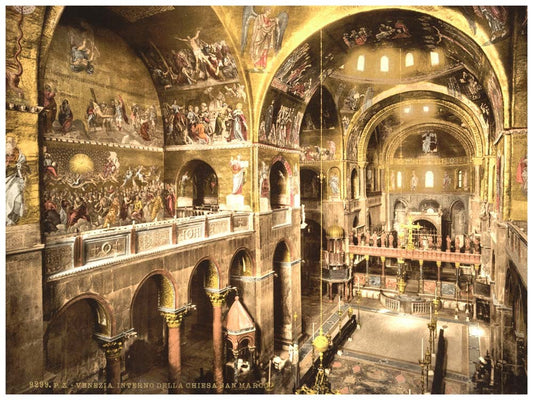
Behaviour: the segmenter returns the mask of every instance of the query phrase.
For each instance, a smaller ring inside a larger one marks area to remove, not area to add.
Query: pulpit
[[[256,327],[251,317],[240,301],[239,296],[236,296],[234,301],[227,314],[226,330],[225,334],[227,339],[231,344],[233,362],[234,376],[234,381],[237,382],[240,375],[253,369],[255,362],[255,351]],[[227,353],[226,357],[229,358]]]
[[[335,284],[340,298],[344,297],[344,301],[349,301],[351,296],[353,280],[352,270],[345,250],[345,236],[344,229],[336,224],[328,228],[326,232],[327,249],[323,251],[322,266],[322,279],[327,285],[328,296],[329,300],[333,300],[333,288]]]

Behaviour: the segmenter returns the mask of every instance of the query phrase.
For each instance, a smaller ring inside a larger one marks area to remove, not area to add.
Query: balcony
[[[77,272],[121,261],[133,259],[139,256],[151,254],[170,249],[180,249],[214,239],[229,237],[241,233],[248,233],[253,231],[253,223],[252,212],[227,212],[207,212],[196,215],[155,222],[102,229],[81,233],[76,236],[52,237],[47,239],[44,251],[45,273],[47,280],[59,279]]]
[[[507,223],[507,234],[506,249],[510,258],[515,265],[521,277],[524,284],[527,287],[527,223],[515,221]]]
[[[350,212],[353,212],[360,208],[360,206],[359,199],[351,199],[346,202],[346,204],[345,209]]]
[[[410,250],[402,248],[383,247],[371,246],[349,245],[349,252],[353,254],[363,256],[367,255],[371,256],[393,258],[399,258],[415,260],[436,261],[465,264],[470,265],[477,265],[481,264],[481,254],[475,253],[466,253],[431,250],[424,250],[418,249]]]
[[[282,207],[284,208],[273,209],[272,212],[272,228],[276,228],[284,226],[289,225],[292,223],[292,209],[289,207]]]
[[[323,250],[322,253],[322,258],[323,262],[325,265],[336,266],[340,266],[345,265],[346,261],[345,254],[345,252],[336,252],[338,253]]]
[[[382,200],[381,196],[381,192],[371,192],[373,193],[368,193],[367,198],[367,208],[374,207],[381,205]]]

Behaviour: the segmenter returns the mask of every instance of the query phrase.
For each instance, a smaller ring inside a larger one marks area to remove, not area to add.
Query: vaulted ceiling
[[[346,15],[327,25],[322,30],[310,31],[308,36],[280,65],[278,71],[272,71],[271,85],[264,98],[268,99],[284,88],[284,93],[305,109],[321,84],[328,89],[335,101],[340,123],[343,118],[351,121],[349,129],[354,137],[359,137],[369,121],[382,113],[372,130],[374,141],[379,143],[417,118],[420,128],[417,134],[421,135],[429,123],[438,131],[446,132],[446,126],[452,124],[463,130],[473,129],[472,122],[465,120],[465,115],[476,116],[487,140],[493,136],[497,117],[494,107],[502,103],[502,95],[493,69],[482,48],[467,33],[474,35],[479,28],[488,31],[489,45],[508,36],[506,15],[497,15],[493,21],[484,21],[476,7],[450,7],[470,21],[470,32],[462,32],[446,21],[422,12],[399,8],[379,9],[357,13],[357,9],[347,7]],[[192,6],[187,7],[161,6],[126,7],[111,6],[107,7],[67,7],[62,18],[72,21],[90,19],[92,24],[99,24],[116,32],[141,56],[150,71],[160,64],[169,64],[175,51],[188,49],[188,40],[200,30],[200,39],[206,43],[223,42],[227,44],[239,68],[239,74],[233,78],[243,81],[249,79],[239,41],[244,26],[240,20],[243,7],[232,7],[223,18],[212,7]],[[424,99],[423,112],[413,109],[410,115],[405,110],[414,99]],[[445,142],[450,146],[443,154],[463,154],[457,143],[451,140]],[[408,150],[413,136],[409,136],[404,145],[405,153],[413,152],[414,148]],[[293,7],[287,7],[289,18],[298,18]],[[160,83],[155,83],[159,91],[168,90]],[[383,67],[383,57],[387,57],[387,68]]]

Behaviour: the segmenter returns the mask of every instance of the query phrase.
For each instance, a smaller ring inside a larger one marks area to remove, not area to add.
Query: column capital
[[[215,307],[221,307],[225,301],[226,296],[227,292],[206,292],[214,308]]]
[[[204,288],[204,289],[211,302],[214,307],[216,306],[221,307],[224,302],[227,294],[232,290],[237,290],[237,288],[235,287],[229,286],[222,289],[220,289]]]
[[[116,359],[120,358],[122,349],[125,341],[132,337],[134,337],[138,334],[132,329],[122,332],[112,337],[96,333],[94,336],[95,339],[104,351],[107,359]]]
[[[191,311],[196,309],[196,305],[192,304],[193,303],[189,303],[177,309],[161,307],[159,309],[160,315],[164,318],[166,323],[169,328],[175,328],[179,327],[184,317],[188,315]]]
[[[177,314],[169,312],[160,312],[160,315],[164,318],[168,328],[179,328],[182,322],[185,315],[183,313]]]
[[[121,356],[122,348],[123,350],[124,341],[123,339],[119,339],[109,342],[101,343],[101,346],[105,353],[106,359],[119,359]]]

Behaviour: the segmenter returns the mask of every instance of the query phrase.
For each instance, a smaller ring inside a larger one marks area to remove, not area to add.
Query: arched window
[[[389,70],[389,60],[387,56],[382,56],[381,59],[380,64],[380,68],[382,72],[388,72]]]
[[[357,70],[360,71],[364,71],[365,65],[365,56],[363,55],[359,55],[357,61]]]
[[[432,171],[427,171],[425,175],[425,187],[428,188],[433,188],[434,186],[434,176]]]
[[[408,67],[413,66],[414,64],[414,58],[413,53],[407,53],[405,57],[405,66]]]
[[[458,188],[462,188],[463,186],[463,171],[461,170],[459,170],[457,176],[457,186]]]
[[[430,54],[430,58],[431,66],[434,66],[439,64],[439,54],[436,52],[431,52]]]
[[[402,187],[402,173],[403,172],[399,171],[397,173],[397,187],[400,188]]]

